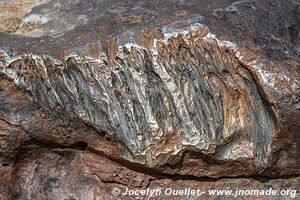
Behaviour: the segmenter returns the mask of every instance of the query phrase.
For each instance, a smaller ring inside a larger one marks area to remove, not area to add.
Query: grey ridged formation
[[[132,38],[123,44],[117,43],[115,50],[107,49],[100,41],[96,44],[99,51],[98,55],[83,53],[80,49],[74,53],[64,57],[64,62],[47,56],[25,55],[21,57],[10,57],[8,53],[2,51],[6,61],[0,65],[1,72],[12,78],[20,88],[30,91],[36,102],[49,112],[54,114],[61,109],[72,117],[79,117],[100,131],[104,132],[114,141],[121,144],[123,158],[152,167],[172,163],[174,158],[181,155],[184,151],[192,149],[197,152],[213,155],[216,160],[225,160],[254,159],[257,169],[263,168],[270,150],[270,146],[275,129],[275,115],[270,107],[261,96],[256,83],[246,66],[240,61],[232,47],[219,41],[206,30],[208,29],[198,23],[184,30],[161,31],[162,37],[151,36],[148,41],[148,45],[142,45],[136,42]]]

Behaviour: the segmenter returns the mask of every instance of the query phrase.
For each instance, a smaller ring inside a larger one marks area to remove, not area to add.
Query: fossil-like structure
[[[300,7],[296,1],[276,2],[270,1],[206,2],[166,1],[158,8],[155,2],[139,1],[128,2],[84,1],[29,1],[22,9],[35,7],[19,20],[19,26],[4,26],[3,31],[16,33],[0,33],[0,164],[0,170],[3,180],[0,184],[0,199],[133,199],[137,197],[115,195],[111,193],[116,186],[124,191],[126,187],[138,189],[153,189],[168,187],[213,189],[217,187],[267,189],[270,184],[280,188],[299,189],[300,118],[299,103],[300,80],[299,75],[299,31]],[[162,195],[156,199],[176,198]],[[11,1],[1,3],[9,8]],[[182,197],[177,198],[187,199],[199,197]],[[277,20],[270,15],[280,16]],[[271,199],[296,197],[275,197]]]

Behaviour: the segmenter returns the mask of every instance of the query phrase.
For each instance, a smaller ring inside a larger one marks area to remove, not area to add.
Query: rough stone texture
[[[0,21],[0,101],[0,177],[0,199],[133,199],[137,197],[111,195],[112,189],[117,187],[124,191],[126,187],[140,189],[174,188],[229,189],[241,188],[248,189],[299,189],[300,131],[300,75],[300,42],[299,38],[300,22],[300,1],[251,0],[247,1],[96,1],[50,1],[3,1],[0,10],[4,20]],[[151,199],[191,199],[199,197],[159,196],[149,197],[138,198]],[[17,16],[19,23],[13,22],[10,11],[18,4],[22,9]],[[277,196],[266,196],[262,199],[288,199],[293,197]],[[209,199],[221,198],[206,195],[202,198]]]
[[[34,29],[41,23],[39,23],[42,19],[42,18],[32,15],[27,16],[29,17],[24,17],[26,14],[31,12],[32,8],[39,5],[47,2],[47,0],[13,0],[15,1],[7,0],[1,0],[0,3],[0,29],[1,31],[10,32],[25,32],[21,30],[27,30],[28,33],[30,29],[31,30]]]

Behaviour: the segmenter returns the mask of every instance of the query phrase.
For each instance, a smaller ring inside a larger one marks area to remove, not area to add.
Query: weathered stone
[[[0,186],[0,194],[2,199],[91,199],[136,198],[131,196],[113,196],[111,192],[115,186],[125,192],[126,187],[138,189],[171,188],[233,189],[237,187],[247,189],[267,189],[272,185],[278,189],[299,189],[300,129],[299,94],[300,90],[299,65],[299,46],[300,14],[298,1],[197,1],[112,1],[29,1],[19,15],[18,28],[7,28],[6,21],[0,21],[0,30],[16,34],[0,32],[0,161],[2,165],[0,172],[4,180]],[[153,199],[178,198],[173,196],[161,195]],[[7,12],[14,4],[4,0]],[[177,197],[188,200],[193,197]],[[208,199],[217,197],[203,196]]]

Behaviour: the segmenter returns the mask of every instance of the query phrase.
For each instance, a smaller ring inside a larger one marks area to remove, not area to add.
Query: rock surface
[[[199,199],[194,195],[167,195],[145,196],[113,195],[114,187],[123,192],[128,188],[139,190],[156,190],[194,188],[206,191],[201,197],[208,199],[218,199],[222,197],[207,194],[210,189],[281,189],[299,190],[300,158],[300,49],[299,31],[300,27],[300,1],[282,1],[260,0],[236,1],[112,1],[67,1],[49,0],[45,1],[1,1],[0,39],[0,174],[2,178],[0,185],[0,199]],[[300,198],[299,194],[292,195],[259,196],[263,199],[291,199]],[[11,18],[11,10],[18,6],[22,9],[15,18]],[[232,196],[220,195],[231,200]],[[250,199],[242,195],[238,198]]]

